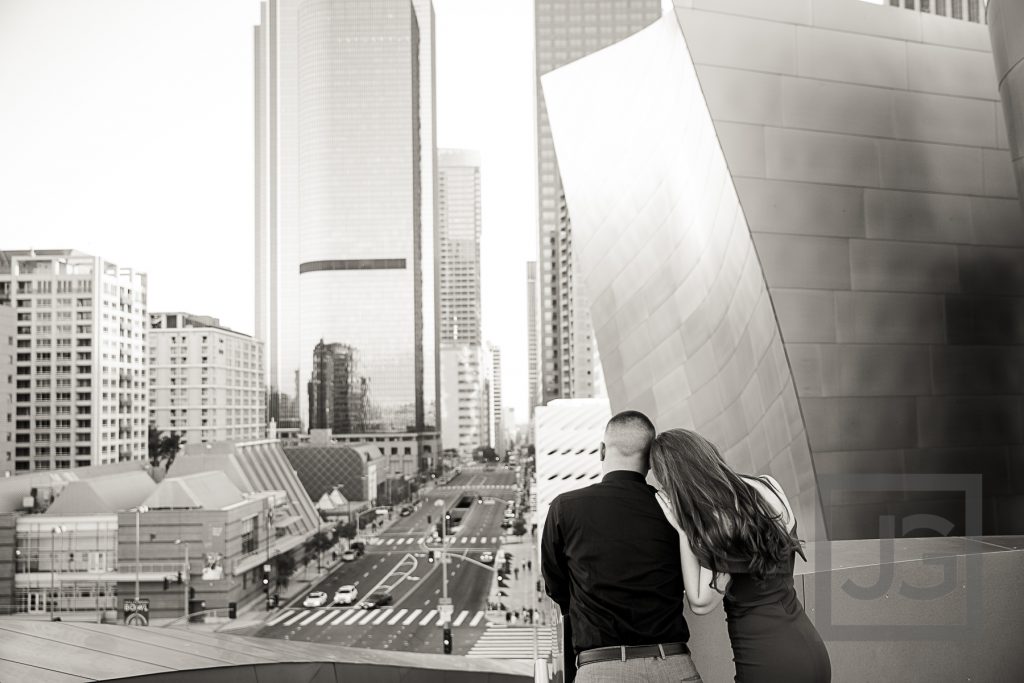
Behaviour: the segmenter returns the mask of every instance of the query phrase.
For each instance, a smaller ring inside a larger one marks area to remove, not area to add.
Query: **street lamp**
[[[141,514],[148,512],[148,506],[140,505],[130,511],[135,512],[135,580],[135,600],[137,604],[140,597],[140,520]]]
[[[440,561],[442,572],[442,594],[439,606],[446,605],[446,609],[442,614],[444,627],[449,629],[450,613],[446,610],[449,603],[447,587],[447,524],[448,516],[447,511],[443,511],[441,515],[442,529],[442,548],[440,556]],[[434,505],[438,507],[444,508],[445,504],[444,499],[435,499]]]
[[[55,536],[64,532],[64,526],[55,526],[51,528],[51,549],[50,566],[51,564],[50,611],[51,621],[54,621],[54,605],[56,601],[55,580]]]
[[[190,580],[189,546],[187,542],[179,538],[174,541],[175,545],[184,545],[184,555],[183,582],[182,581],[183,588],[184,622],[186,630],[188,626],[189,606],[189,591],[188,591]]]

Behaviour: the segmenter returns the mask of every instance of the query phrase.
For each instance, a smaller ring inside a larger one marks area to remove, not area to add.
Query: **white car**
[[[334,603],[344,605],[350,605],[354,603],[358,596],[358,591],[354,585],[342,585],[336,592],[334,598]]]
[[[322,607],[328,603],[328,596],[326,592],[317,591],[309,594],[303,601],[303,607],[311,608],[314,607]]]
[[[357,559],[357,555],[355,551],[351,550],[347,550],[342,553],[341,558],[343,561],[348,562],[353,561]]]
[[[480,554],[480,561],[485,564],[493,564],[495,560],[493,552],[489,551],[485,551]]]

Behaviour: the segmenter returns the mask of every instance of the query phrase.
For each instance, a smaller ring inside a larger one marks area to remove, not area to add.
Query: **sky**
[[[148,273],[150,311],[186,311],[220,318],[223,324],[246,333],[253,333],[253,27],[259,20],[259,0],[0,0],[0,249],[75,248]],[[525,262],[536,255],[536,212],[532,0],[436,0],[437,146],[479,150],[482,160],[482,272],[484,337],[502,348],[504,405],[514,407],[519,421],[527,415]]]

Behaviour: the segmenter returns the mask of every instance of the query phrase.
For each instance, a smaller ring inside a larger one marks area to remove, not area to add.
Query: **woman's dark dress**
[[[828,653],[819,635],[807,617],[794,589],[793,575],[795,551],[787,563],[762,583],[747,573],[748,563],[733,560],[729,564],[731,579],[723,601],[734,657],[737,683],[827,683],[832,679]],[[772,483],[764,482],[774,492]],[[791,533],[796,536],[795,524]]]

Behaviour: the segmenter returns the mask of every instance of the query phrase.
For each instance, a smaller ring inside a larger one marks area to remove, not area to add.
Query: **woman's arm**
[[[709,568],[701,566],[691,547],[687,536],[679,524],[671,507],[663,493],[659,492],[656,497],[667,519],[678,532],[680,541],[680,554],[686,597],[694,614],[703,615],[712,612],[721,600],[730,580],[730,574],[719,572],[714,589],[711,585],[713,573]]]

